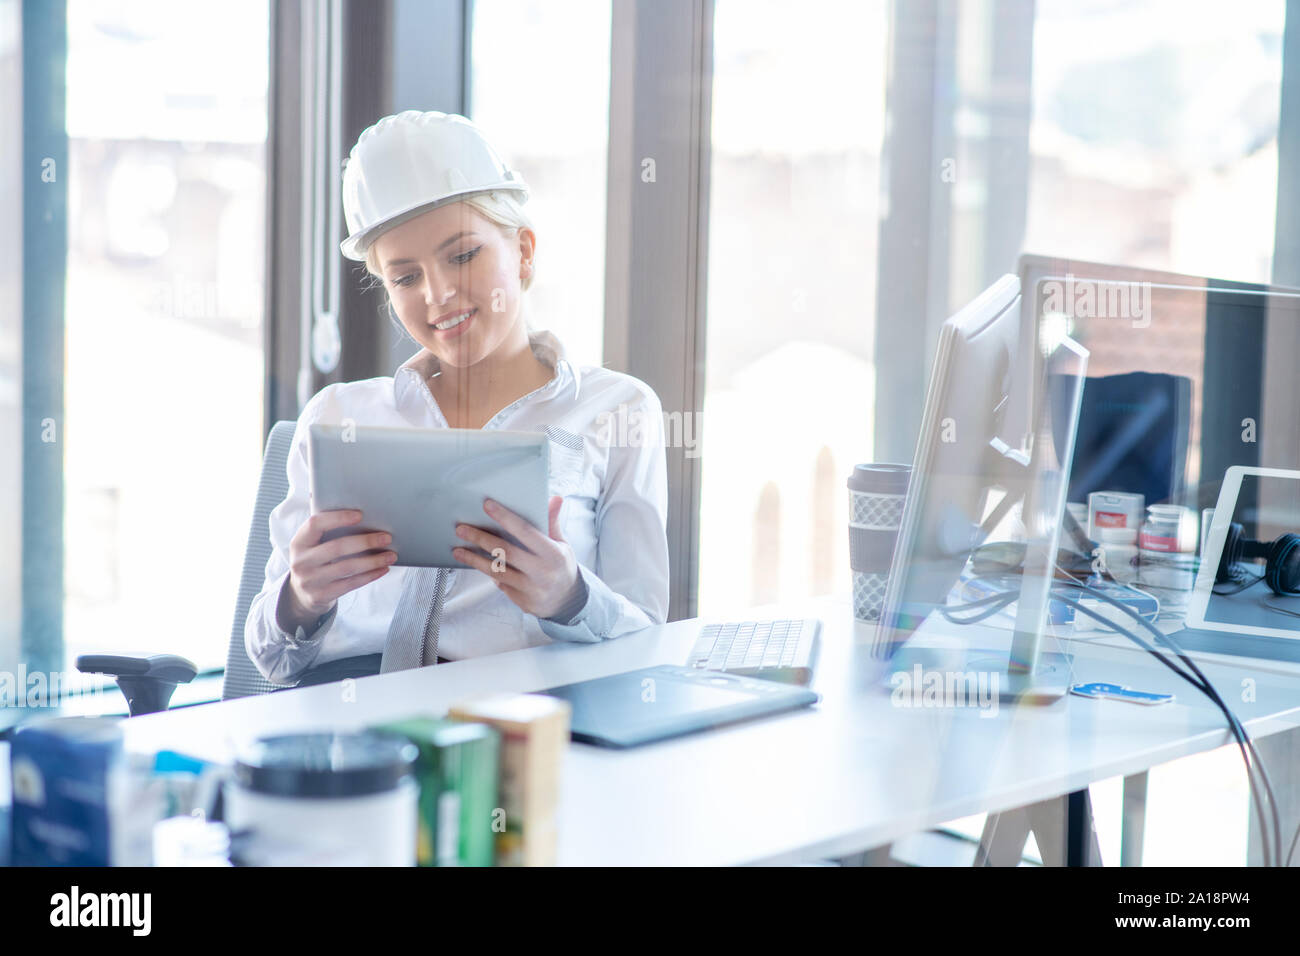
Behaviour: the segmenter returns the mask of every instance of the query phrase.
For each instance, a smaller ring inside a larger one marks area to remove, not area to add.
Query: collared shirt
[[[538,618],[521,610],[481,571],[466,567],[448,571],[439,639],[438,655],[454,660],[560,641],[597,642],[665,621],[668,607],[667,482],[661,403],[652,388],[633,376],[600,367],[574,367],[557,338],[546,330],[529,334],[531,351],[555,373],[549,381],[498,412],[483,428],[539,431],[548,434],[550,458],[549,493],[564,498],[558,517],[561,534],[573,549],[586,591],[585,603],[555,620]],[[251,604],[244,635],[247,653],[263,675],[274,683],[292,684],[311,666],[339,658],[381,652],[408,568],[394,566],[382,577],[344,595],[311,632],[285,632],[275,620],[279,598],[289,576],[289,544],[310,514],[307,437],[309,426],[316,423],[426,428],[450,427],[426,383],[440,366],[437,357],[423,349],[390,376],[328,385],[308,402],[299,417],[286,464],[289,494],[269,515],[272,552],[266,567],[264,587]],[[641,422],[632,441],[626,429],[611,430],[611,421]]]

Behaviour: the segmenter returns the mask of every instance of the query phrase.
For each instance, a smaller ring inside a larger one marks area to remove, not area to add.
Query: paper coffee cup
[[[874,622],[879,620],[910,477],[911,465],[885,463],[857,464],[848,480],[850,500],[849,532],[854,614],[859,620]]]

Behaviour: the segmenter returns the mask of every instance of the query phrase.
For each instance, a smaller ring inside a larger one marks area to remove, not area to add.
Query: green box
[[[495,841],[499,812],[497,806],[500,734],[487,724],[418,717],[381,725],[373,729],[401,734],[416,744],[420,752],[414,769],[420,790],[419,800],[417,861],[420,866],[488,866],[494,863]]]

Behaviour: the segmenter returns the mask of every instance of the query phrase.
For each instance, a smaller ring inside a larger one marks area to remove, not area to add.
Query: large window
[[[1029,213],[1024,247],[1032,252],[1243,281],[1270,281],[1276,210],[1277,146],[1285,5],[1281,0],[1231,5],[1209,0],[1154,0],[1119,4],[1106,0],[1040,0],[1035,4]]]
[[[611,0],[574,0],[561,4],[529,0],[477,0],[473,5],[472,64],[469,113],[510,165],[521,172],[531,191],[525,208],[537,229],[537,274],[529,294],[534,328],[553,330],[577,364],[602,365],[606,188],[608,142]]]
[[[801,3],[718,0],[715,17],[705,425],[708,451],[701,472],[699,614],[724,614],[737,607],[849,590],[846,484],[852,465],[872,458],[877,221],[887,45],[887,5],[881,0],[848,4],[831,0]]]
[[[68,661],[87,651],[176,652],[204,667],[223,664],[261,456],[263,353],[261,344],[268,35],[267,1],[103,4],[72,0],[68,4],[69,251],[66,305],[65,646]]]

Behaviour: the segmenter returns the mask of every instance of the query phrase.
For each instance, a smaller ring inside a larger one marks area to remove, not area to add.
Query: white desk
[[[888,689],[872,681],[881,666],[869,656],[874,627],[856,622],[847,602],[818,600],[755,610],[753,615],[818,616],[825,622],[815,688],[824,698],[815,708],[622,752],[572,744],[562,778],[559,862],[577,865],[786,863],[859,852],[959,817],[1020,807],[1085,788],[1092,781],[1141,772],[1166,761],[1220,746],[1231,739],[1217,709],[1141,652],[1074,644],[1076,680],[1109,680],[1178,695],[1175,703],[1151,708],[1071,697],[1045,707],[1000,708],[992,718],[975,709],[908,709],[892,706]],[[329,727],[353,729],[417,712],[440,713],[456,700],[492,690],[528,691],[657,664],[684,662],[700,622],[683,620],[598,645],[554,645],[358,680],[353,701],[346,701],[338,683],[129,719],[126,723],[129,747],[171,748],[223,760],[238,736]],[[1256,738],[1300,727],[1300,669],[1243,659],[1200,664]],[[1241,679],[1254,679],[1255,703],[1241,703]]]

